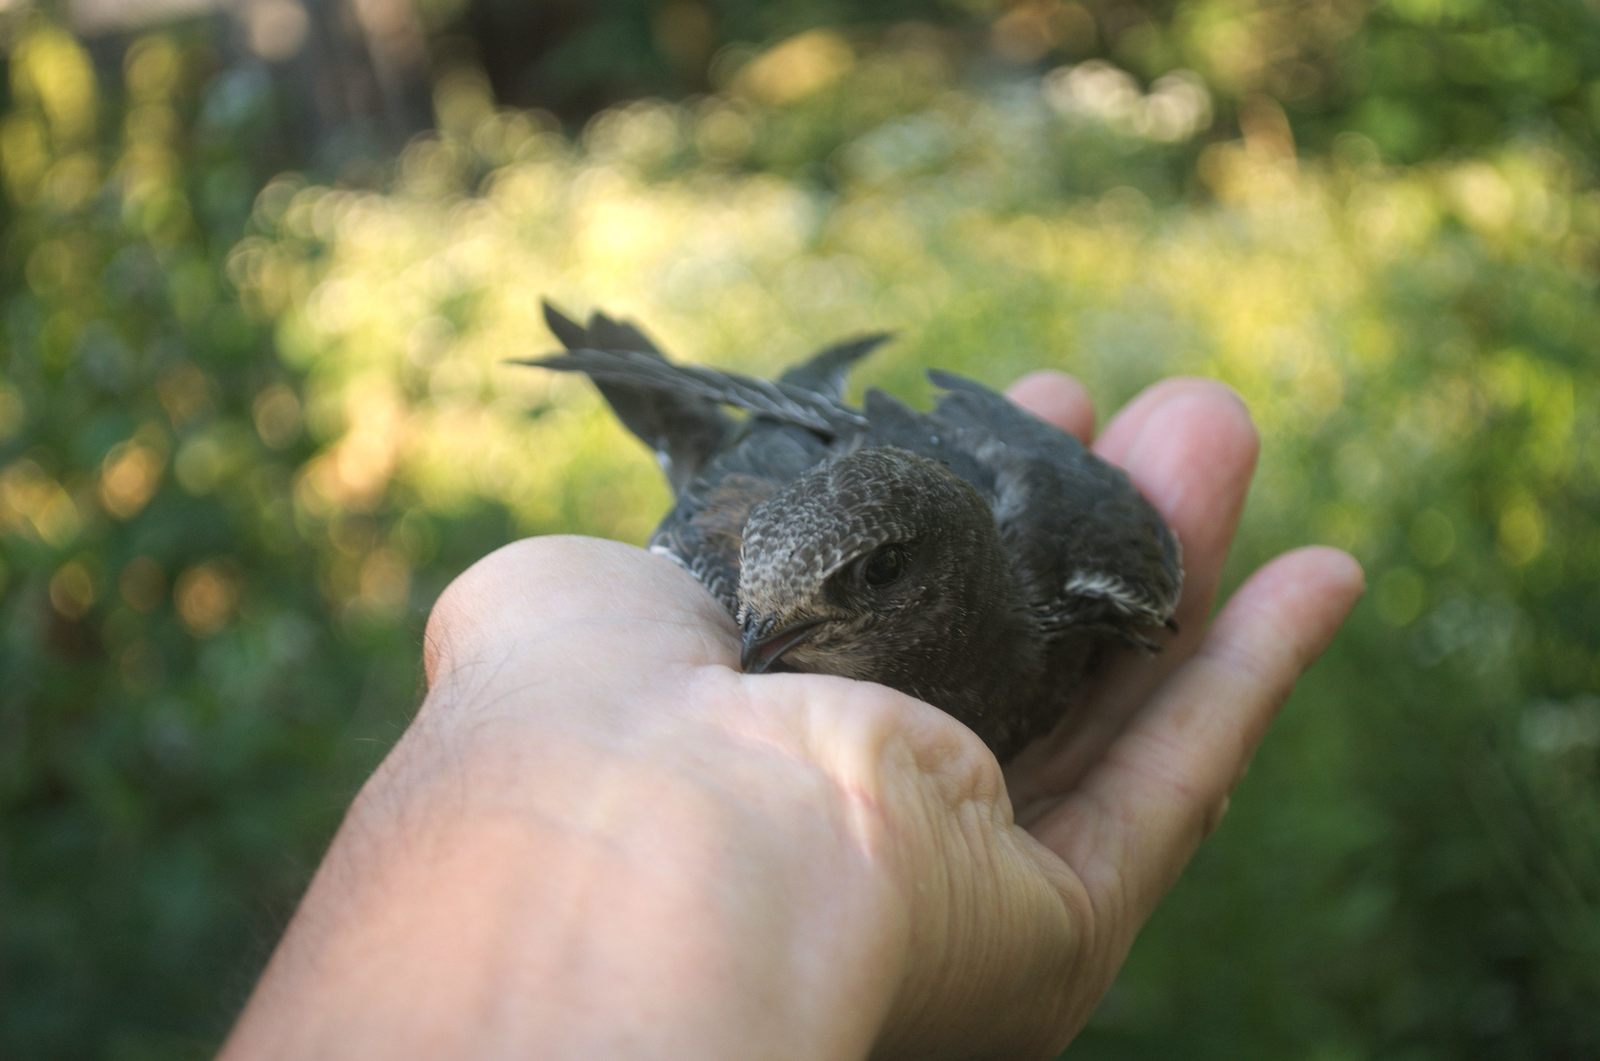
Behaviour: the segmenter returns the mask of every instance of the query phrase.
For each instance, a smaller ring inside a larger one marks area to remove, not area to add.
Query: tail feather
[[[630,322],[595,311],[585,326],[545,302],[542,307],[547,325],[567,350],[546,357],[514,360],[517,364],[585,374],[592,380],[625,426],[654,450],[675,491],[681,491],[728,438],[736,424],[721,408],[729,405],[761,417],[800,426],[828,437],[865,427],[865,419],[838,399],[848,367],[887,336],[870,336],[829,347],[776,382],[668,361],[648,336]]]
[[[651,340],[629,322],[616,320],[596,310],[585,327],[544,301],[543,310],[546,323],[568,351],[547,359],[518,361],[562,371],[577,371],[587,373],[623,424],[653,450],[675,493],[681,491],[723,442],[734,425],[715,401],[664,388],[650,381],[672,368]],[[614,352],[609,365],[594,363],[595,347]],[[616,360],[633,358],[634,371],[617,370]]]
[[[649,394],[657,404],[690,401],[726,405],[832,436],[844,429],[865,427],[864,417],[827,396],[779,381],[771,381],[690,365],[672,364],[655,355],[623,350],[577,349],[537,359],[513,359],[513,363],[555,370],[583,372],[605,390],[607,385]]]
[[[591,313],[588,331],[590,342],[586,345],[601,349],[630,351],[655,355],[659,359],[665,360],[657,346],[636,325],[629,321],[614,319],[599,311]]]
[[[567,349],[580,348],[591,345],[587,328],[565,315],[546,299],[541,304],[545,321],[550,330]]]
[[[780,378],[782,382],[816,392],[837,400],[842,399],[845,381],[850,370],[857,361],[892,337],[892,332],[879,332],[833,344],[819,351],[806,361],[787,370]]]
[[[592,312],[587,327],[568,317],[546,299],[541,304],[546,324],[568,350],[594,348],[612,350],[625,350],[662,356],[659,347],[632,322],[613,318],[598,310]]]

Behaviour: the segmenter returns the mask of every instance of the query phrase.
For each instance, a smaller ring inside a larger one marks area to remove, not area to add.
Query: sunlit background
[[[1073,1056],[1093,1058],[1568,1058],[1600,1056],[1600,200],[1600,5],[1594,0],[1176,0],[610,0],[86,0],[0,3],[0,914],[0,1056],[204,1057],[235,1014],[356,787],[403,728],[418,698],[420,630],[431,600],[471,560],[517,536],[568,530],[641,542],[668,501],[653,465],[581,382],[505,367],[504,358],[548,350],[537,301],[632,314],[680,357],[763,372],[861,329],[898,331],[860,377],[921,401],[924,366],[949,366],[998,386],[1039,365],[1077,372],[1108,410],[1167,373],[1215,375],[1248,398],[1265,441],[1231,576],[1308,539],[1348,547],[1366,563],[1372,590],[1339,642],[1297,692],[1220,830],[1151,926]]]

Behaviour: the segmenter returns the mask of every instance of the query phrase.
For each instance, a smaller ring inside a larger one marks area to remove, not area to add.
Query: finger
[[[1208,613],[1259,455],[1259,437],[1244,403],[1230,387],[1208,379],[1173,379],[1147,389],[1113,420],[1096,444],[1096,453],[1125,469],[1143,494],[1162,513],[1183,547],[1184,586],[1177,619],[1196,623]]]
[[[1347,553],[1316,546],[1285,554],[1256,573],[1230,600],[1194,658],[1174,674],[1086,776],[1080,789],[1035,825],[1035,834],[1080,872],[1096,903],[1125,903],[1126,927],[1131,935],[1175,881],[1205,835],[1217,824],[1229,795],[1297,678],[1323,651],[1365,588],[1361,567]]]
[[[1095,447],[1098,454],[1120,466],[1126,466],[1130,451],[1144,430],[1154,422],[1159,423],[1165,405],[1176,398],[1195,393],[1224,394],[1241,407],[1245,404],[1231,389],[1215,380],[1202,377],[1180,377],[1165,378],[1143,390],[1118,411],[1100,434]]]
[[[1067,792],[1117,735],[1129,714],[1167,674],[1184,661],[1198,643],[1238,521],[1259,449],[1258,437],[1245,407],[1228,388],[1210,380],[1173,380],[1152,387],[1139,396],[1108,426],[1095,448],[1124,466],[1146,497],[1156,506],[1182,543],[1185,577],[1177,618],[1183,633],[1155,657],[1128,654],[1118,659],[1095,683],[1054,733],[1014,762],[1011,780],[1020,821],[1038,811],[1029,804]]]
[[[1027,374],[1007,389],[1007,397],[1035,416],[1078,438],[1087,445],[1094,436],[1095,418],[1092,400],[1084,386],[1073,377],[1059,372],[1044,370]]]

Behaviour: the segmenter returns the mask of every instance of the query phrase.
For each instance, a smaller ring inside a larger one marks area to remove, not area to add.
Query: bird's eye
[[[866,585],[872,588],[884,588],[898,581],[904,573],[907,566],[907,552],[904,544],[892,543],[879,548],[869,555],[863,563],[861,569],[861,576]]]

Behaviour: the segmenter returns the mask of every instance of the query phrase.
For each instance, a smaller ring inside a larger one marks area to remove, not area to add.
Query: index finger
[[[1365,587],[1361,568],[1353,558],[1338,550],[1313,546],[1283,555],[1256,572],[1225,606],[1195,656],[1172,674],[1071,795],[1032,826],[1034,834],[1078,871],[1101,909],[1123,904],[1128,939],[1175,881],[1206,834],[1218,823],[1228,796],[1297,678],[1324,650]]]
[[[1021,820],[1031,820],[1042,801],[1051,801],[1072,790],[1158,683],[1193,651],[1199,639],[1244,502],[1259,449],[1259,439],[1244,405],[1228,387],[1206,379],[1171,379],[1149,387],[1116,416],[1094,445],[1099,456],[1125,469],[1143,494],[1155,505],[1183,546],[1184,583],[1177,618],[1183,632],[1154,657],[1127,653],[1115,659],[1058,729],[1011,764],[1013,791]]]

